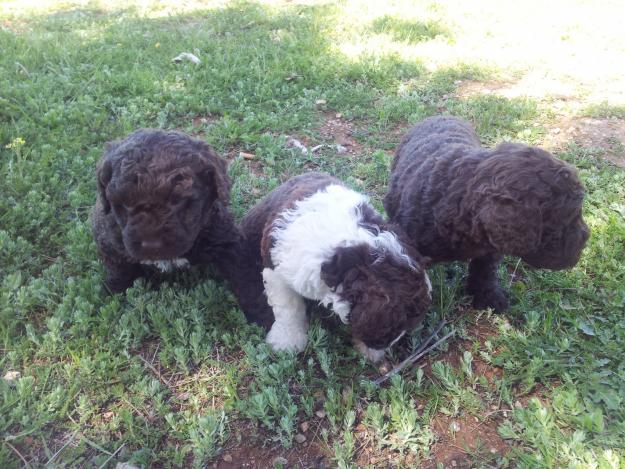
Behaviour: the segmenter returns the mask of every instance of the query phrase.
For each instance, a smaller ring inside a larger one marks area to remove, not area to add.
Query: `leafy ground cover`
[[[120,462],[146,467],[239,466],[274,467],[625,467],[625,202],[623,80],[617,57],[625,46],[618,22],[623,8],[618,2],[592,5],[585,1],[510,4],[448,1],[440,2],[187,2],[0,3],[0,357],[0,467],[113,467]],[[395,361],[412,351],[443,317],[457,332],[454,340],[419,366],[379,388],[370,382],[380,374],[350,347],[345,329],[322,311],[315,312],[308,349],[298,356],[270,352],[259,329],[246,324],[232,297],[207,268],[177,274],[158,287],[139,281],[124,295],[108,296],[90,232],[89,211],[95,199],[94,165],[105,143],[140,127],[176,128],[203,138],[230,160],[234,209],[238,216],[287,177],[312,169],[330,172],[371,195],[378,206],[385,191],[392,152],[408,125],[435,113],[452,113],[471,119],[486,145],[509,139],[546,146],[577,167],[587,188],[585,216],[593,234],[578,267],[566,272],[531,271],[512,258],[501,271],[514,305],[508,314],[499,316],[471,310],[461,288],[466,269],[456,264],[432,268],[435,301],[427,321],[393,352]],[[304,154],[286,143],[293,136],[309,147],[328,143],[317,152]],[[171,62],[182,51],[196,53],[202,64]]]

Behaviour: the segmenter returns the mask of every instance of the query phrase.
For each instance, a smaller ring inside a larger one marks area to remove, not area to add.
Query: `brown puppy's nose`
[[[163,245],[162,241],[158,240],[151,240],[147,241],[142,241],[141,244],[141,248],[145,250],[154,251],[161,249]]]

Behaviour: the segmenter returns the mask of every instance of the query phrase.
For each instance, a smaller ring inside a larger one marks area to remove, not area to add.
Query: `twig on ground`
[[[7,441],[4,441],[4,442],[13,452],[17,454],[17,455],[23,462],[26,468],[30,468],[31,467],[30,465],[21,453],[12,445]]]
[[[432,345],[428,347],[420,346],[418,351],[415,352],[387,373],[375,380],[373,384],[379,385],[401,371],[408,366],[413,364],[443,343],[456,332],[454,328],[453,330],[440,339]],[[426,340],[426,344],[430,341],[442,327],[439,323],[436,333],[432,335]]]
[[[516,273],[521,261],[521,259],[519,258],[514,269],[514,270],[510,276],[510,281],[508,287],[508,289],[510,289],[514,280]]]
[[[166,380],[165,379],[157,369],[142,356],[142,355],[138,354],[137,356],[150,368],[167,388],[170,388],[170,382]]]
[[[74,432],[65,444],[50,458],[46,464],[46,465],[50,465],[56,458],[69,444],[73,442],[79,430],[75,430]]]
[[[119,446],[117,450],[113,453],[107,459],[98,469],[103,469],[110,460],[127,444],[125,443],[123,443],[123,444]]]
[[[438,334],[447,323],[445,320],[442,320],[436,327],[434,331],[427,337],[425,339],[413,353],[412,355],[415,355],[423,351]]]

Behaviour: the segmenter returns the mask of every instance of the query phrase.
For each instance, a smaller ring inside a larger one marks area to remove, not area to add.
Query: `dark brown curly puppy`
[[[517,256],[533,267],[553,269],[570,268],[576,264],[589,236],[589,230],[582,217],[583,188],[574,168],[541,149],[520,144],[504,143],[491,150],[482,148],[474,129],[464,120],[447,116],[439,116],[426,119],[411,129],[400,144],[393,163],[389,191],[385,199],[385,207],[392,221],[397,222],[414,241],[420,252],[436,262],[470,260],[468,289],[474,298],[474,306],[479,309],[490,307],[499,312],[508,308],[507,294],[498,283],[497,267],[503,255]]]
[[[124,140],[108,144],[97,166],[98,199],[93,211],[93,230],[99,253],[107,272],[106,283],[112,292],[125,291],[136,278],[145,274],[151,269],[167,271],[183,267],[189,264],[213,264],[234,290],[248,319],[266,326],[271,324],[272,316],[260,289],[255,297],[248,293],[257,285],[255,270],[251,270],[243,240],[229,210],[229,183],[226,171],[226,162],[205,143],[178,132],[147,129],[135,131]]]
[[[308,323],[304,299],[315,300],[326,306],[330,305],[343,322],[350,323],[353,336],[359,349],[372,361],[381,360],[385,349],[422,319],[430,304],[430,284],[424,266],[426,261],[410,246],[401,230],[385,222],[369,203],[368,198],[347,188],[337,179],[326,174],[308,173],[288,180],[250,210],[241,223],[241,228],[250,245],[254,247],[260,277],[261,270],[268,301],[276,319],[266,339],[274,349],[300,351],[306,346]]]

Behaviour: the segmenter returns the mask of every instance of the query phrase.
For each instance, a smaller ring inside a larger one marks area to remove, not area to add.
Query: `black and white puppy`
[[[424,265],[426,261],[407,241],[402,231],[395,226],[387,224],[371,205],[367,197],[346,187],[334,177],[320,173],[308,173],[288,180],[250,210],[241,223],[241,229],[257,259],[269,305],[273,308],[275,321],[265,340],[276,350],[303,351],[307,342],[308,321],[304,299],[316,300],[332,309],[344,323],[350,323],[355,344],[369,360],[376,362],[383,357],[385,349],[422,320],[431,302],[431,286]]]

